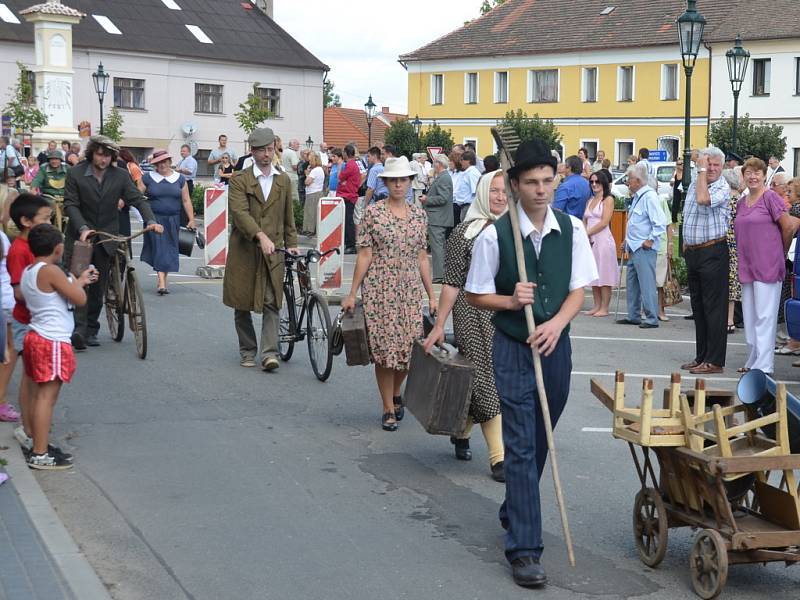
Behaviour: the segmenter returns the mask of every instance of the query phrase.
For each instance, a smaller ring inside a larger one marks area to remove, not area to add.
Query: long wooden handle
[[[562,524],[570,565],[575,567],[576,563],[563,493],[559,475],[553,429],[547,396],[542,373],[541,357],[536,346],[531,346],[538,394],[545,430],[552,471],[556,497],[560,512]],[[509,214],[512,227],[519,281],[523,283],[528,283],[527,272],[524,259],[522,238],[519,223],[516,199],[505,167],[504,176],[509,208]],[[534,335],[536,328],[532,305],[524,305],[524,312],[529,336]]]

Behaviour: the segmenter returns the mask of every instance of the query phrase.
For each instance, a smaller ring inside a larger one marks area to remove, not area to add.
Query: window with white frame
[[[679,82],[678,73],[679,73],[677,64],[663,64],[661,71],[661,100],[678,100],[678,88]]]
[[[466,104],[474,104],[478,103],[478,73],[476,72],[465,73],[465,84],[464,94],[465,98],[464,100]]]
[[[628,158],[634,154],[634,148],[635,140],[616,140],[616,155],[617,165],[620,170],[626,170],[628,165]]]
[[[794,95],[800,95],[800,57],[795,58],[795,90]]]
[[[508,77],[509,73],[507,71],[495,72],[494,93],[494,103],[508,103],[508,84],[509,80]]]
[[[145,106],[144,98],[145,86],[145,80],[141,79],[122,78],[114,77],[114,106],[120,108],[144,110]]]
[[[281,90],[272,88],[258,87],[256,91],[261,103],[261,108],[268,110],[273,117],[280,117],[280,102]]]
[[[617,101],[633,101],[634,97],[634,66],[621,66],[618,68],[617,87]]]
[[[443,74],[432,74],[431,77],[431,105],[438,105],[443,104]]]
[[[770,93],[771,59],[753,59],[753,87],[752,96],[768,96]]]
[[[797,177],[800,176],[800,148],[793,148],[793,177]]]
[[[593,163],[596,159],[598,150],[599,140],[580,140],[580,147],[586,149],[588,161],[589,160]]]
[[[475,148],[476,155],[478,155],[478,139],[476,138],[464,138],[463,140],[463,145],[470,144]]]
[[[539,103],[558,102],[559,96],[559,73],[558,69],[547,69],[545,70],[533,70],[529,71],[529,88],[528,101],[531,103]]]
[[[222,114],[223,110],[223,86],[214,84],[195,83],[195,112],[199,113]]]
[[[582,102],[597,102],[598,94],[598,71],[597,67],[586,67],[582,69]]]

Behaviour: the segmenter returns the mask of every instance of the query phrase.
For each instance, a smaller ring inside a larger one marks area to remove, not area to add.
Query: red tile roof
[[[675,20],[687,9],[685,0],[508,0],[486,14],[412,52],[400,56],[400,61],[451,59],[467,57],[520,55],[670,45],[678,44]],[[744,41],[762,39],[800,38],[797,24],[800,20],[800,0],[773,0],[768,3],[749,0],[699,0],[697,9],[707,20],[704,36],[706,42],[732,42],[740,32]],[[608,14],[601,15],[602,10],[612,6],[616,8]]]
[[[368,147],[368,129],[364,110],[336,107],[330,107],[324,109],[324,139],[329,147],[341,147],[348,143],[354,142],[361,151],[366,151]],[[406,115],[387,112],[379,112],[373,120],[372,125],[372,145],[382,146],[384,142],[384,135],[390,124],[396,120],[407,118]]]

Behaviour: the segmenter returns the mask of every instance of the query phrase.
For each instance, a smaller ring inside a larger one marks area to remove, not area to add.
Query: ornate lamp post
[[[103,108],[104,98],[106,94],[110,77],[108,73],[105,72],[101,61],[100,62],[96,71],[92,75],[94,87],[98,97],[100,108],[100,134],[103,135]]]
[[[310,135],[309,135],[308,139],[305,141],[306,147],[309,151],[310,150],[313,148],[313,140]]]
[[[364,110],[368,127],[368,147],[372,147],[371,140],[371,125],[376,113],[376,109],[377,105],[373,101],[371,94],[370,93],[368,100],[364,106]]]
[[[416,137],[416,142],[417,150],[420,151],[420,134],[422,123],[417,114],[415,118],[412,122],[414,129]]]
[[[731,83],[734,100],[734,106],[732,130],[732,147],[731,152],[736,153],[738,114],[738,101],[741,87],[745,77],[750,56],[750,52],[743,48],[740,34],[737,34],[734,46],[726,52],[726,56],[729,78]]]
[[[698,55],[706,20],[696,9],[696,0],[688,0],[687,9],[677,20],[680,48],[686,80],[684,152],[683,187],[684,199],[691,180],[690,164],[691,160],[691,142],[690,138],[691,116],[691,79],[694,66]]]

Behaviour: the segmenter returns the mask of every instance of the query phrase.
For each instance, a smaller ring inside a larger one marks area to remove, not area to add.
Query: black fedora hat
[[[736,153],[731,151],[726,155],[725,160],[726,162],[731,161],[736,161],[739,165],[743,164],[744,160],[741,157],[741,156]]]
[[[510,177],[515,177],[521,172],[539,166],[550,166],[556,172],[558,161],[552,154],[548,146],[541,139],[533,139],[522,142],[517,149],[515,153],[515,165],[507,171]]]

